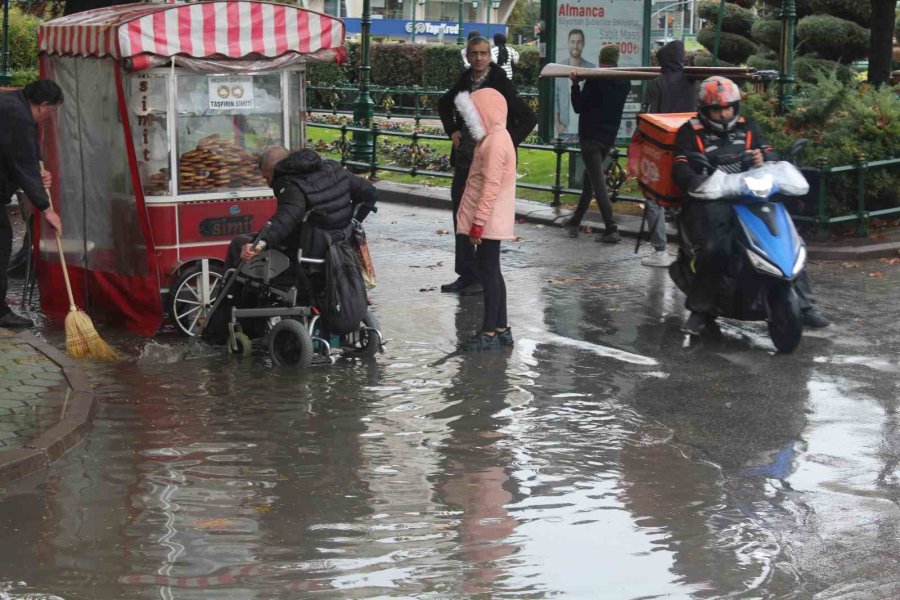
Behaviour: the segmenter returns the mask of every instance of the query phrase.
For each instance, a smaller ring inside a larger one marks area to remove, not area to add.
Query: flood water
[[[482,598],[896,598],[900,552],[900,433],[897,429],[900,267],[878,263],[813,265],[812,276],[821,303],[836,325],[807,335],[795,355],[775,355],[761,324],[725,323],[723,339],[690,340],[678,331],[682,300],[662,269],[642,268],[628,241],[614,247],[564,237],[560,229],[520,225],[521,242],[508,244],[503,257],[516,347],[510,351],[456,355],[454,343],[478,330],[482,299],[443,295],[435,288],[453,278],[448,217],[441,211],[387,205],[367,224],[380,282],[373,295],[388,347],[373,363],[347,361],[302,371],[273,367],[262,351],[243,361],[169,333],[147,340],[101,331],[129,357],[115,365],[86,365],[101,404],[88,437],[48,471],[0,491],[0,599]],[[59,346],[63,334],[48,324],[41,333]]]

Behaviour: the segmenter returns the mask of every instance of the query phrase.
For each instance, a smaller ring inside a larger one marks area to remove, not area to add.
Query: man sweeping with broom
[[[40,167],[38,124],[52,115],[63,102],[63,92],[56,83],[48,80],[39,80],[28,85],[23,90],[0,91],[0,202],[4,206],[0,213],[0,328],[25,328],[34,326],[33,320],[12,312],[6,301],[7,287],[7,270],[11,252],[13,233],[6,206],[10,203],[12,194],[18,189],[22,190],[52,228],[57,232],[61,232],[61,221],[51,206],[46,188],[50,187],[52,180],[51,174]]]

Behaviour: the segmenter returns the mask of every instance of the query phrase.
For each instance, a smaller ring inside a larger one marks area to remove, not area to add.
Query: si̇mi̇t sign
[[[245,109],[254,108],[253,77],[208,77],[209,109],[214,110]]]

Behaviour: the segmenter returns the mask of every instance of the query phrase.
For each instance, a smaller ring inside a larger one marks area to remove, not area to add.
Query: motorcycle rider
[[[743,172],[766,162],[779,160],[777,153],[765,142],[758,124],[739,115],[741,95],[737,85],[726,77],[714,76],[702,81],[698,93],[698,115],[682,125],[676,136],[673,179],[683,190],[693,191],[708,178],[705,167],[690,159],[692,152],[704,155],[713,168],[729,173]],[[691,312],[681,328],[687,333],[698,334],[703,327],[714,323],[721,276],[733,258],[734,218],[731,206],[725,202],[688,201],[683,208],[682,221],[695,253],[695,276],[688,291],[685,306]],[[813,303],[805,268],[793,283],[802,311],[803,325],[810,327],[826,327],[831,323],[818,311]]]

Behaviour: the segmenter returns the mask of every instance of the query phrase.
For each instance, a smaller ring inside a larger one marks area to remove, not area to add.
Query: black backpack
[[[368,300],[362,272],[354,249],[347,241],[331,241],[325,254],[325,288],[320,308],[326,325],[331,334],[346,334],[358,329],[368,310]]]

